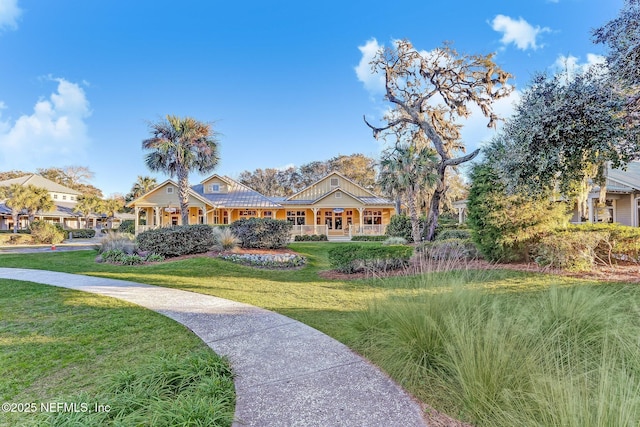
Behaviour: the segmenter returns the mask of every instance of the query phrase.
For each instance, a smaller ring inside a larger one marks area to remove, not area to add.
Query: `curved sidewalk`
[[[282,315],[249,305],[202,294],[126,281],[30,269],[0,268],[0,278],[30,281],[113,297],[136,304],[160,313],[177,321],[189,328],[217,353],[228,357],[236,375],[236,409],[234,426],[399,426],[426,426],[420,407],[412,398],[382,372],[339,342],[312,328]]]

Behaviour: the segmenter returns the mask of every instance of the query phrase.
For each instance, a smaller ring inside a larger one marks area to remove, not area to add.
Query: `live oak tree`
[[[143,149],[151,151],[145,156],[145,163],[150,170],[164,172],[173,177],[177,177],[179,189],[179,200],[183,225],[188,224],[189,172],[194,171],[203,174],[213,171],[219,162],[218,143],[217,135],[210,124],[204,123],[190,117],[182,117],[167,115],[165,120],[150,124],[150,132],[152,136],[142,142]]]
[[[445,177],[447,169],[469,161],[478,155],[479,149],[465,155],[465,144],[461,140],[459,119],[469,117],[471,105],[476,105],[485,117],[489,118],[488,127],[494,127],[498,118],[492,110],[492,104],[498,99],[508,96],[513,89],[507,82],[511,75],[500,68],[493,60],[493,55],[468,55],[460,54],[447,44],[430,52],[420,52],[407,40],[400,40],[378,52],[371,63],[372,72],[384,74],[385,85],[385,100],[391,103],[392,109],[384,118],[385,125],[375,127],[365,119],[365,123],[372,129],[375,139],[402,129],[408,129],[421,133],[425,143],[435,151],[437,158],[435,169],[438,178],[432,194],[425,233],[427,241],[434,238],[439,216],[441,201],[446,190]]]

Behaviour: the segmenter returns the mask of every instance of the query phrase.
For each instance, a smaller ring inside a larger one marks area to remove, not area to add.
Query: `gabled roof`
[[[619,183],[623,188],[627,187],[634,190],[640,190],[640,162],[636,161],[631,161],[626,166],[626,170],[618,169],[608,169],[608,178],[613,181],[616,181],[613,184]],[[611,189],[613,190],[615,186],[612,186]]]
[[[215,206],[234,208],[279,208],[282,206],[271,199],[244,185],[234,180],[227,176],[212,175],[206,179],[200,184],[192,186],[192,189]],[[228,191],[224,193],[204,193],[204,183],[215,177],[222,179],[228,186]]]
[[[312,187],[316,185],[320,182],[334,175],[335,175],[345,180],[361,189],[372,197],[378,197],[373,193],[365,188],[346,177],[337,171],[333,171],[318,180],[310,185],[304,188],[290,196],[285,200],[290,200]]]
[[[139,197],[133,200],[126,204],[127,208],[133,206],[140,200],[145,198],[155,192],[159,190],[169,184],[171,184],[179,188],[179,186],[174,180],[168,179]],[[204,203],[210,203],[207,199],[203,197],[203,195],[193,190],[193,186],[189,190],[189,195],[194,197],[198,199]]]
[[[75,195],[80,195],[82,194],[78,191],[67,187],[36,174],[31,174],[20,177],[2,181],[0,181],[0,186],[8,186],[14,184],[19,184],[24,186],[31,185],[41,188],[45,188],[47,191],[59,193],[65,193]]]

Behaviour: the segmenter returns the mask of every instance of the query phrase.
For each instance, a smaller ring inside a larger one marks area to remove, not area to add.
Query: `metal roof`
[[[252,189],[226,176],[222,177],[228,184],[228,191],[224,193],[204,193],[203,183],[191,187],[193,191],[209,201],[215,206],[219,207],[238,208],[246,207],[247,208],[279,208],[281,205]]]
[[[81,195],[81,193],[76,190],[69,188],[36,174],[31,174],[20,177],[2,181],[0,181],[0,186],[8,186],[13,184],[28,185],[32,185],[36,187],[43,188],[50,192],[65,193],[75,195]]]

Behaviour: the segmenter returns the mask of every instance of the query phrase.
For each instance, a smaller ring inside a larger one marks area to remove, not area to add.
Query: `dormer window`
[[[339,182],[338,178],[332,178],[331,177],[330,182],[331,187],[335,187],[339,186]]]
[[[220,192],[220,184],[211,184],[209,187],[209,191],[212,193],[216,193]]]

